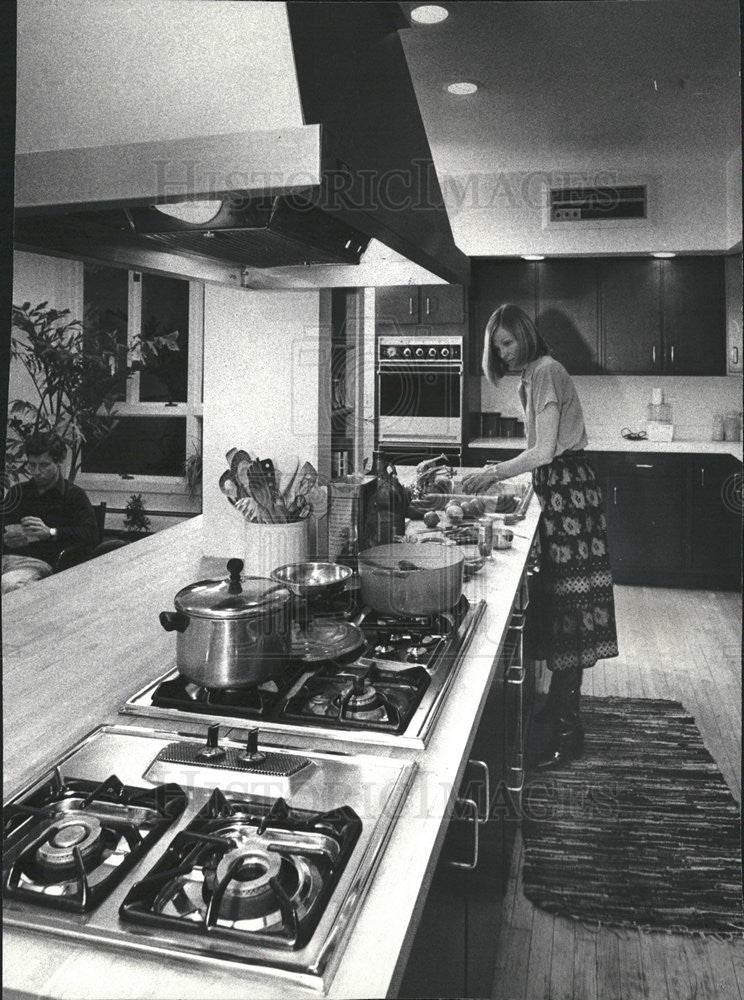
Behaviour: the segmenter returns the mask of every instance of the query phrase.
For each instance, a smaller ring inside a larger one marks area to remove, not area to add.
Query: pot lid
[[[243,560],[232,559],[226,564],[230,574],[229,578],[201,580],[186,587],[177,593],[174,601],[176,609],[185,614],[205,618],[231,619],[249,617],[263,613],[286,604],[291,600],[291,592],[285,587],[263,577],[242,576]]]

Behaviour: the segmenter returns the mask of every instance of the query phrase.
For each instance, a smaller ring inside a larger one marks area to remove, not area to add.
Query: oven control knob
[[[199,750],[195,755],[198,760],[210,761],[219,760],[225,757],[226,753],[225,749],[219,746],[219,725],[215,724],[208,727],[207,740],[206,745]]]
[[[437,352],[436,348],[432,347],[428,350],[429,357],[434,358],[436,357],[437,353]]]
[[[386,347],[386,355],[391,358],[397,356],[397,348],[393,346]]]
[[[407,347],[403,349],[403,356],[407,358],[411,357],[412,353],[411,348]]]
[[[441,356],[444,357],[448,357],[450,354],[450,349],[444,346],[441,350]]]
[[[420,358],[424,356],[424,352],[423,348],[417,348],[415,352],[416,357]]]

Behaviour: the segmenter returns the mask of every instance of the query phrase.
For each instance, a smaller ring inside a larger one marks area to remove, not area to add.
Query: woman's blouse
[[[525,413],[527,430],[527,447],[532,448],[536,442],[535,420],[537,415],[551,402],[557,403],[559,410],[558,432],[555,455],[585,448],[588,442],[581,405],[572,380],[564,366],[547,354],[528,364],[523,371],[519,389],[519,393]]]

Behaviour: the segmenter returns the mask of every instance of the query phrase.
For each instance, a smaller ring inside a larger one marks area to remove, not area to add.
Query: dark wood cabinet
[[[648,258],[556,259],[539,262],[475,260],[472,267],[470,353],[470,374],[479,374],[485,324],[493,311],[506,301],[518,305],[534,319],[556,358],[572,373],[726,375],[726,322],[724,258],[696,256],[664,260]]]
[[[661,261],[637,258],[602,260],[599,267],[600,281],[601,321],[603,335],[601,361],[603,370],[615,374],[638,374],[661,373],[663,362],[661,302]]]
[[[485,326],[492,313],[500,306],[508,302],[522,308],[532,320],[536,320],[536,282],[537,268],[535,263],[518,260],[493,261],[487,260],[478,260],[473,262],[471,270],[471,310],[470,363],[469,370],[471,374],[480,374],[483,349]]]
[[[741,515],[740,511],[741,463],[729,455],[682,455],[636,452],[632,453],[591,453],[590,460],[596,471],[603,493],[610,560],[615,583],[625,584],[717,588],[725,589],[739,586],[741,577]]]
[[[553,260],[540,262],[537,267],[537,326],[554,356],[572,374],[597,373],[599,364],[598,281],[598,262],[593,259]]]
[[[461,324],[465,321],[464,290],[460,285],[441,284],[421,286],[412,285],[381,287],[376,290],[376,319],[379,333],[394,334],[396,326]]]
[[[665,373],[684,375],[726,375],[726,331],[724,261],[722,257],[687,257],[663,261],[662,297]]]
[[[741,466],[733,457],[721,455],[694,456],[690,464],[690,530],[689,563],[691,571],[727,581],[733,586],[740,584],[742,569],[742,526],[741,503],[742,479]]]

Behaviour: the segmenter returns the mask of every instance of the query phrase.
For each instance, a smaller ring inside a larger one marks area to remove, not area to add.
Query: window
[[[175,493],[184,490],[183,470],[186,457],[201,446],[202,320],[203,291],[201,284],[163,275],[133,272],[103,265],[85,264],[83,295],[85,320],[106,330],[118,347],[118,360],[111,359],[112,371],[122,376],[115,386],[116,427],[99,442],[88,442],[83,447],[80,483],[93,489],[121,489],[121,479],[132,480],[126,488]],[[167,337],[175,349],[152,339]],[[161,346],[153,352],[153,342]]]

